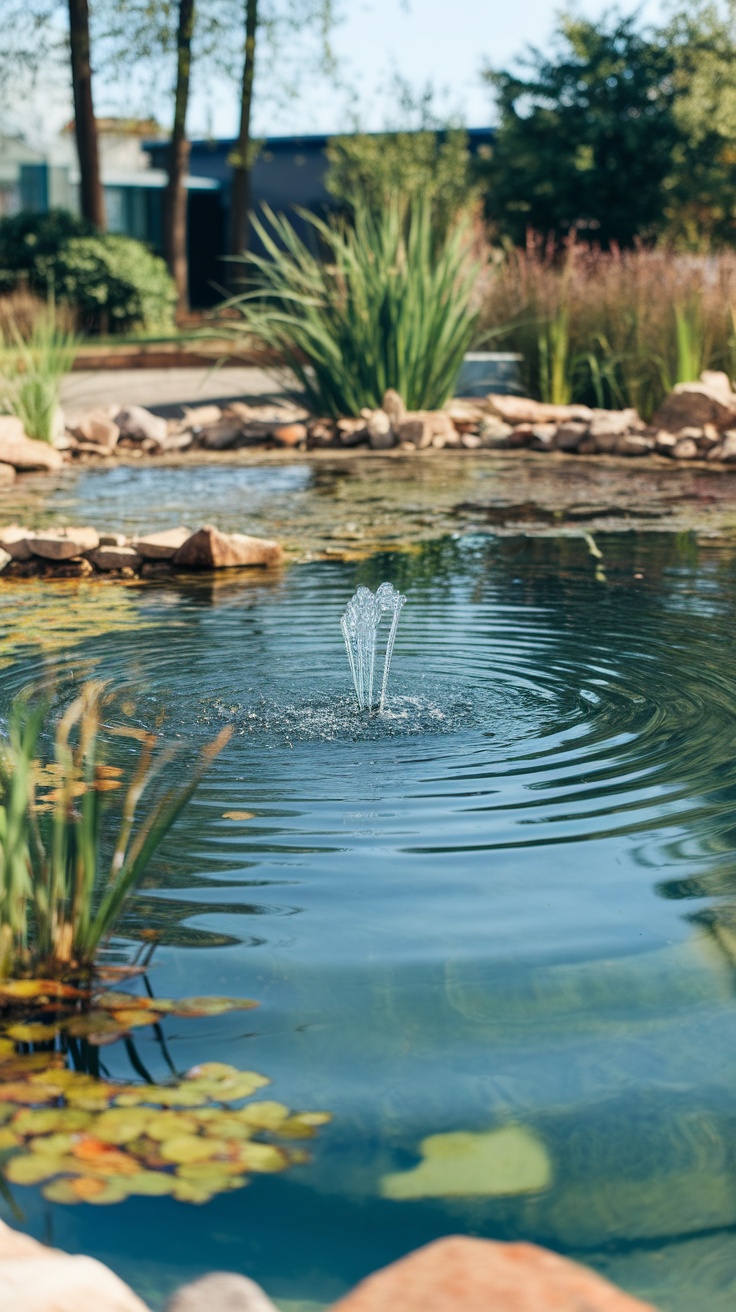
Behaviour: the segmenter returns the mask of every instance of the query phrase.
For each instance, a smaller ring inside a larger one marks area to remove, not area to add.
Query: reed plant
[[[61,383],[72,368],[80,341],[66,318],[58,313],[54,300],[50,298],[48,302],[37,304],[34,314],[20,318],[10,313],[0,318],[0,407],[22,419],[25,432],[33,438],[52,443],[60,397]]]
[[[648,420],[675,383],[696,380],[704,368],[721,369],[733,376],[736,360],[736,253],[682,255],[659,249],[608,250],[571,243],[563,251],[531,238],[524,249],[508,248],[496,253],[491,276],[486,279],[475,341],[492,340],[499,348],[518,351],[523,355],[524,385],[529,394],[545,400],[567,399],[602,406],[633,406]]]
[[[195,792],[207,767],[231,736],[229,726],[202,751],[184,786],[166,788],[152,799],[145,814],[138,816],[142,799],[172,760],[174,749],[159,746],[158,736],[132,726],[112,727],[110,734],[128,736],[140,742],[140,755],[129,779],[123,780],[123,770],[105,763],[101,731],[112,697],[104,683],[90,680],[62,714],[55,727],[53,759],[44,764],[38,757],[49,714],[48,700],[17,697],[10,710],[7,733],[0,746],[0,978],[12,974],[75,977],[91,974],[99,949],[113,931],[128,897],[138,886],[156,849]],[[105,860],[111,810],[114,818],[110,860]],[[120,807],[110,806],[111,797],[121,797]]]
[[[386,389],[395,387],[411,410],[440,408],[452,393],[465,353],[471,343],[477,312],[471,300],[479,266],[471,253],[472,236],[470,220],[461,216],[444,229],[434,226],[431,206],[421,198],[402,204],[397,196],[376,213],[366,204],[357,205],[350,220],[337,216],[327,222],[304,210],[298,212],[314,238],[314,250],[298,235],[288,220],[264,206],[264,219],[254,218],[252,223],[265,253],[244,255],[250,288],[230,302],[243,316],[235,331],[244,332],[275,351],[298,379],[316,413],[334,417],[358,415],[363,407],[379,407]]]

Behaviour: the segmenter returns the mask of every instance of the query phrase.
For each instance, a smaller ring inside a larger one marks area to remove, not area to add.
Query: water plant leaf
[[[90,1166],[97,1173],[113,1176],[134,1174],[138,1169],[138,1164],[133,1156],[113,1147],[92,1135],[84,1135],[72,1147],[72,1155]]]
[[[136,1108],[113,1108],[101,1113],[94,1121],[94,1134],[97,1139],[109,1144],[120,1145],[139,1138],[143,1133],[149,1133],[149,1123],[155,1113],[148,1109]]]
[[[172,1191],[172,1196],[178,1201],[194,1204],[206,1204],[212,1200],[214,1193],[193,1183],[183,1180],[176,1183]]]
[[[25,1136],[45,1135],[57,1132],[74,1133],[84,1130],[92,1119],[91,1114],[81,1110],[64,1107],[56,1108],[26,1108],[16,1112],[12,1122],[13,1129]]]
[[[552,1166],[545,1144],[534,1132],[522,1126],[509,1125],[483,1133],[452,1132],[430,1136],[421,1142],[422,1161],[409,1171],[383,1176],[380,1185],[381,1196],[395,1200],[405,1200],[432,1197],[499,1197],[541,1192],[551,1186]]]
[[[248,1125],[256,1128],[276,1130],[289,1118],[289,1109],[283,1104],[273,1101],[261,1101],[249,1104],[238,1111],[237,1117]]]
[[[90,1176],[77,1176],[69,1179],[69,1188],[77,1198],[83,1201],[90,1201],[105,1191],[107,1187],[106,1182],[98,1177]]]
[[[0,982],[0,999],[5,998],[14,1000],[49,999],[77,999],[83,997],[84,993],[75,987],[56,980],[36,979],[14,979]]]
[[[61,1096],[62,1088],[57,1084],[46,1083],[30,1085],[19,1081],[0,1084],[0,1101],[27,1104],[41,1103],[54,1100]]]
[[[261,1173],[269,1173],[282,1171],[288,1164],[288,1157],[282,1149],[270,1144],[265,1144],[252,1141],[232,1145],[232,1160],[245,1170]]]
[[[5,1034],[11,1039],[19,1042],[32,1043],[53,1041],[58,1034],[59,1030],[57,1024],[46,1024],[39,1022],[21,1023],[8,1026],[5,1030]]]
[[[182,1017],[212,1017],[234,1011],[253,1009],[259,1005],[257,1001],[249,999],[237,999],[222,997],[193,997],[178,1001],[172,1010],[175,1015]]]
[[[233,821],[246,821],[257,817],[254,813],[247,811],[240,811],[235,810],[222,813],[222,818]]]
[[[5,1165],[4,1170],[5,1176],[10,1182],[23,1185],[32,1185],[48,1179],[60,1172],[62,1162],[67,1160],[65,1156],[56,1157],[50,1154],[30,1153],[18,1154],[11,1157]]]
[[[0,1151],[5,1151],[10,1148],[18,1146],[22,1141],[21,1136],[15,1132],[11,1127],[4,1127],[0,1129]]]
[[[75,1133],[60,1133],[42,1134],[35,1138],[28,1137],[28,1147],[31,1152],[47,1154],[57,1158],[62,1157],[66,1158],[72,1151],[76,1138]]]
[[[198,1127],[198,1120],[185,1112],[172,1110],[158,1111],[151,1110],[147,1113],[146,1136],[160,1143],[183,1134],[195,1134]]]
[[[161,1014],[150,1010],[138,1009],[115,1010],[112,1015],[118,1026],[118,1031],[125,1031],[132,1028],[144,1026],[156,1023],[161,1020]]]
[[[167,1161],[178,1164],[188,1164],[210,1160],[219,1156],[225,1156],[228,1151],[228,1142],[222,1139],[205,1137],[192,1134],[180,1134],[162,1142],[160,1148],[161,1156]]]
[[[164,1196],[173,1193],[177,1186],[176,1176],[159,1171],[138,1171],[140,1172],[125,1178],[125,1186],[127,1193],[145,1196]]]
[[[41,1192],[46,1199],[52,1202],[72,1205],[81,1202],[82,1198],[73,1186],[75,1179],[80,1178],[64,1176],[44,1184]]]

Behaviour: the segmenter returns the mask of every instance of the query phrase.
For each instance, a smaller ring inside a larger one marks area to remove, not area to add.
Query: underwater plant
[[[207,768],[232,735],[228,726],[202,752],[183,786],[165,788],[139,817],[142,799],[152,783],[171,762],[177,749],[162,745],[158,735],[128,723],[111,727],[109,734],[139,741],[140,754],[127,782],[122,768],[106,763],[101,739],[102,717],[116,697],[102,681],[88,681],[56,722],[52,760],[44,763],[38,757],[50,710],[47,697],[18,696],[11,706],[6,735],[0,741],[0,979],[19,974],[73,979],[92,975],[98,951],[114,929],[128,897],[139,884],[156,849],[195,792]],[[121,796],[111,860],[104,859],[103,822],[111,811],[110,794]]]

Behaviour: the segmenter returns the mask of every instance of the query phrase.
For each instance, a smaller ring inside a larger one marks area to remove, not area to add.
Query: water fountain
[[[384,581],[374,593],[366,587],[359,587],[349,602],[341,621],[341,625],[359,708],[371,710],[374,706],[373,687],[379,628],[385,616],[390,615],[391,620],[386,643],[378,704],[379,714],[384,708],[392,654],[401,610],[407,599],[389,583]]]

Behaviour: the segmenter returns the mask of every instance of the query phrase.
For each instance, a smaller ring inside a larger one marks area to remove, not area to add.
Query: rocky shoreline
[[[38,576],[57,578],[82,578],[94,576],[116,576],[120,578],[155,577],[195,571],[245,567],[272,567],[281,563],[284,554],[281,545],[273,540],[235,533],[226,534],[209,524],[194,532],[184,527],[129,538],[119,533],[99,533],[92,527],[69,527],[35,532],[23,526],[11,526],[0,530],[0,579],[23,578]]]

